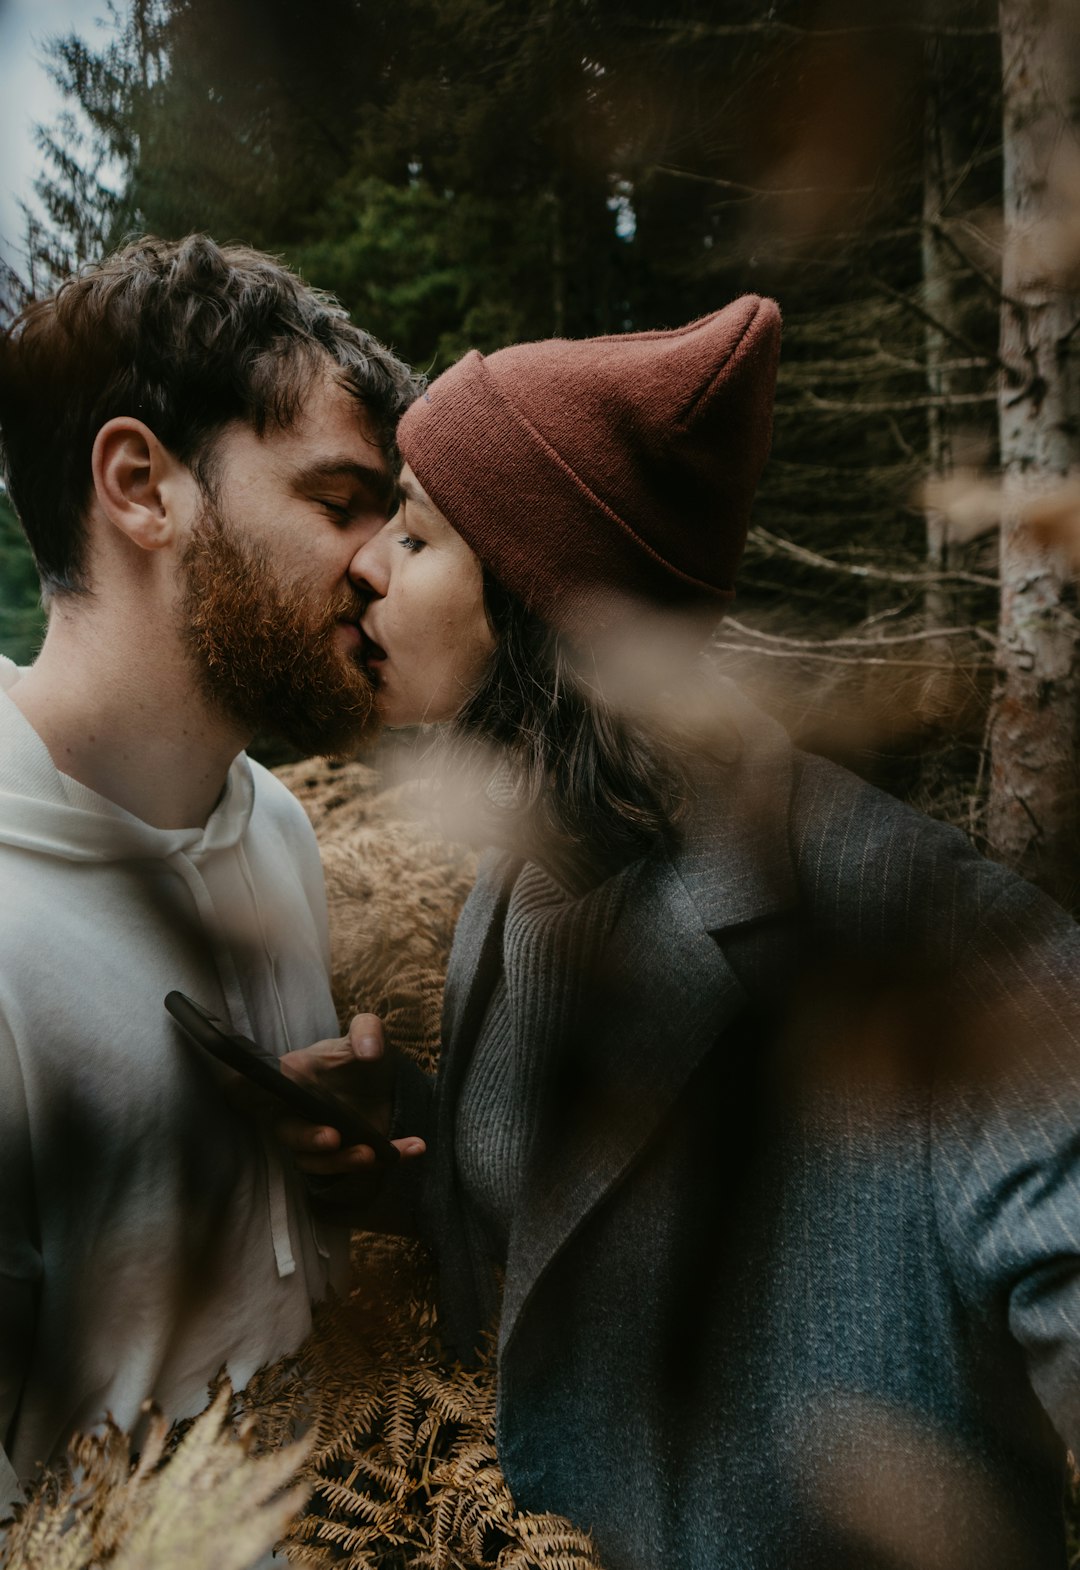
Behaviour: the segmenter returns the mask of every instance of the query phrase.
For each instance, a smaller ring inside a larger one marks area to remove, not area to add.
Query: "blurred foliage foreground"
[[[222,1382],[205,1413],[167,1434],[159,1418],[137,1442],[110,1427],[74,1443],[67,1463],[43,1474],[19,1520],[0,1545],[0,1570],[85,1570],[106,1564],[126,1570],[247,1570],[283,1535],[291,1563],[346,1570],[496,1566],[512,1570],[599,1570],[589,1538],[560,1518],[518,1513],[495,1459],[495,1374],[490,1362],[474,1371],[447,1362],[440,1350],[430,1265],[417,1244],[360,1232],[354,1244],[354,1289],[348,1300],[322,1306],[306,1345],[258,1375],[239,1396]],[[335,998],[340,1018],[373,1006],[384,1016],[390,1041],[429,1068],[435,1062],[444,971],[456,916],[473,880],[472,858],[425,834],[406,813],[402,788],[380,792],[374,772],[362,766],[302,763],[280,771],[306,806],[320,839],[330,900]]]
[[[601,1570],[589,1536],[562,1518],[518,1512],[498,1464],[495,1445],[495,1376],[492,1358],[474,1371],[449,1362],[440,1346],[431,1265],[418,1243],[360,1232],[354,1238],[352,1290],[348,1299],[321,1306],[310,1338],[295,1354],[260,1372],[238,1396],[221,1381],[203,1415],[167,1430],[152,1414],[145,1434],[133,1439],[110,1426],[74,1442],[67,1462],[43,1474],[0,1548],[0,1570],[252,1570],[278,1539],[292,1564],[350,1570]],[[429,1069],[436,1063],[443,978],[456,917],[474,876],[473,857],[425,830],[410,807],[410,785],[386,789],[365,765],[302,762],[278,771],[303,802],[319,836],[329,896],[335,1004],[342,1020],[363,1006],[383,1015],[389,1041]],[[1069,1564],[1080,1563],[1075,1532]]]

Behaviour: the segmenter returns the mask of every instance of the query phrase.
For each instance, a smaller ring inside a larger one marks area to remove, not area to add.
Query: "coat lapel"
[[[442,1308],[440,1328],[444,1341],[456,1356],[470,1362],[477,1354],[492,1314],[492,1284],[482,1279],[486,1269],[475,1225],[460,1196],[454,1149],[454,1127],[461,1084],[502,964],[502,939],[508,892],[521,865],[506,855],[492,852],[482,860],[477,880],[458,921],[450,963],[442,1017],[443,1048],[436,1085],[434,1147],[426,1195],[426,1222],[438,1246]]]
[[[557,1104],[555,1137],[540,1151],[510,1235],[500,1340],[505,1348],[543,1272],[600,1201],[623,1179],[672,1108],[688,1079],[747,1001],[743,987],[722,953],[723,932],[793,907],[797,897],[787,835],[787,810],[791,788],[791,748],[780,729],[762,719],[734,767],[702,769],[691,819],[678,854],[649,861],[632,884],[605,951],[611,961],[599,1015],[588,1018],[572,1046],[566,1087]]]
[[[436,1135],[438,1153],[445,1158],[452,1150],[452,1124],[464,1071],[502,965],[502,939],[507,897],[522,863],[502,853],[491,852],[482,860],[476,882],[459,919],[449,963],[442,1015],[443,1053],[437,1085]],[[444,1183],[451,1174],[443,1172],[441,1178]]]
[[[684,1082],[742,1003],[742,989],[711,936],[701,926],[691,900],[669,865],[649,889],[654,896],[647,909],[635,900],[613,932],[609,946],[618,945],[618,975],[632,980],[617,997],[609,997],[606,1020],[591,1041],[574,1042],[584,1061],[573,1063],[571,1073],[581,1075],[580,1099],[558,1098],[562,1125],[533,1168],[510,1234],[500,1340],[505,1346],[540,1276],[598,1203],[623,1177],[671,1106]]]

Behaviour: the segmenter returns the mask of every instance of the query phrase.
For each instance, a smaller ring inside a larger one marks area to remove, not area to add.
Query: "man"
[[[314,1222],[296,1176],[260,1123],[240,1115],[162,1007],[174,987],[279,1055],[334,1033],[324,895],[315,839],[297,802],[241,750],[257,732],[274,732],[307,752],[339,752],[360,737],[372,713],[368,679],[357,661],[359,602],[349,574],[353,555],[393,510],[392,430],[415,390],[409,370],[284,267],[260,254],[194,236],[176,244],[144,239],[65,283],[53,297],[29,306],[0,339],[0,421],[6,482],[38,562],[50,622],[39,658],[27,672],[0,660],[0,1442],[0,1502],[80,1429],[109,1413],[129,1427],[149,1396],[175,1417],[196,1411],[222,1365],[237,1383],[305,1336],[312,1302],[341,1274],[345,1237]],[[363,1057],[368,1039],[361,1019],[341,1050]],[[338,1171],[372,1160],[363,1148],[336,1156]]]

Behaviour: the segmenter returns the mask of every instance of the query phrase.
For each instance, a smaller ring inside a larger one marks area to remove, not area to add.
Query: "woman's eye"
[[[413,552],[420,552],[424,547],[426,542],[418,537],[407,535],[399,537],[398,542],[404,549]]]

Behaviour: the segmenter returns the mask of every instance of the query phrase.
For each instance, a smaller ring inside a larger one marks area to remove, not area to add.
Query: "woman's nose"
[[[354,584],[379,597],[385,596],[389,581],[389,555],[387,549],[386,531],[384,528],[358,548],[349,564],[348,575]]]

